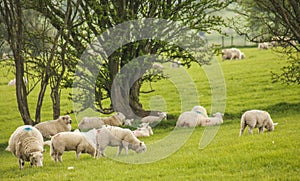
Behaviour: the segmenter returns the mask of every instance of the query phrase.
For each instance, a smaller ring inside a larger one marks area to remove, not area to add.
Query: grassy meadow
[[[189,73],[176,77],[181,71],[176,69],[172,70],[175,76],[174,81],[164,80],[152,84],[154,91],[148,94],[144,93],[150,90],[150,85],[146,82],[142,87],[141,100],[144,107],[168,112],[168,119],[163,121],[153,129],[154,135],[147,138],[141,138],[149,147],[146,153],[137,155],[131,151],[128,156],[120,155],[121,159],[142,160],[144,156],[158,157],[164,154],[167,156],[155,161],[137,164],[131,164],[116,160],[115,155],[117,148],[107,148],[107,158],[94,159],[89,155],[83,153],[77,161],[75,157],[75,152],[64,152],[63,157],[63,163],[54,163],[49,154],[49,147],[45,147],[46,151],[44,155],[44,166],[40,168],[30,167],[26,161],[24,170],[19,170],[18,161],[10,152],[4,151],[7,145],[9,137],[14,130],[23,123],[18,112],[15,94],[15,87],[10,87],[6,85],[13,77],[6,67],[2,67],[0,73],[0,156],[0,180],[127,180],[242,180],[299,180],[300,162],[300,136],[299,132],[300,126],[300,85],[287,85],[279,83],[271,83],[271,72],[280,72],[280,68],[286,64],[283,57],[270,50],[260,51],[256,48],[241,48],[248,58],[244,60],[222,61],[220,55],[216,57],[222,68],[226,87],[226,104],[224,122],[220,127],[210,143],[204,149],[199,149],[199,143],[207,128],[199,127],[192,129],[184,129],[172,134],[177,119],[181,112],[188,110],[198,102],[206,108],[210,115],[212,111],[212,94],[208,78],[202,68],[195,63],[190,69],[183,71]],[[280,123],[273,132],[266,132],[259,135],[255,129],[253,135],[249,135],[246,128],[243,136],[239,138],[240,117],[244,111],[250,109],[262,109],[269,112],[274,122]],[[67,99],[68,90],[63,90],[62,95],[62,115],[72,109],[73,103]],[[52,116],[50,99],[46,99],[42,111],[42,121],[50,120]],[[29,103],[34,109],[37,93],[33,92],[29,97]],[[172,148],[172,144],[183,140],[182,134],[188,138],[177,148]],[[71,114],[73,120],[72,127],[76,130],[78,120],[75,115]],[[191,85],[184,89],[185,75],[191,80]],[[191,95],[189,88],[195,86],[197,95]],[[181,107],[184,101],[182,97],[189,99],[185,107]],[[157,144],[161,140],[169,140],[165,143]],[[172,153],[166,153],[170,148],[174,149]],[[75,169],[67,169],[71,166]]]

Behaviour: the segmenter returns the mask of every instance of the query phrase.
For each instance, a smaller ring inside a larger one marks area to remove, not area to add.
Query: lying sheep
[[[206,109],[202,106],[194,106],[191,111],[183,112],[179,117],[176,123],[176,127],[192,127],[199,126],[202,119],[204,119],[208,118]]]
[[[81,121],[78,126],[78,130],[79,128],[81,131],[85,130],[83,131],[89,130],[94,128],[97,129],[101,128],[103,125],[122,126],[125,119],[124,113],[118,112],[114,115],[113,115],[110,117],[103,118],[99,117],[84,117]]]
[[[242,115],[241,120],[240,136],[242,135],[244,130],[248,125],[249,129],[249,134],[253,134],[253,128],[257,128],[259,129],[259,133],[263,133],[263,129],[265,128],[269,131],[273,131],[274,130],[274,126],[278,124],[279,123],[273,123],[269,113],[265,111],[259,110],[250,110],[248,111],[247,111]]]
[[[65,150],[66,151],[76,151],[76,158],[79,159],[80,154],[83,153],[87,153],[94,157],[96,156],[96,144],[95,146],[96,130],[94,129],[86,133],[76,132],[62,132],[55,135],[51,138],[50,153],[50,155],[55,162],[60,161],[58,162],[62,162],[62,156]]]
[[[41,133],[35,128],[29,125],[25,125],[19,127],[14,131],[9,140],[8,146],[5,150],[12,152],[19,160],[19,165],[20,169],[24,168],[25,161],[30,162],[31,166],[43,166],[43,155],[44,151],[43,146],[43,138]]]
[[[132,126],[132,124],[134,120],[135,119],[127,119],[124,121],[124,125],[127,126]]]
[[[150,128],[149,123],[142,123],[136,130],[132,131],[135,136],[138,137],[150,137],[148,136],[153,135],[153,131],[151,127]]]
[[[133,150],[137,153],[145,152],[146,150],[146,145],[137,138],[134,135],[131,130],[113,126],[103,126],[102,128],[97,130],[96,140],[97,142],[97,157],[104,156],[105,158],[105,154],[104,152],[106,147],[109,146],[113,146],[113,147],[117,146],[119,147],[118,151],[118,155],[120,155],[123,148],[125,149],[126,156],[128,153],[128,149],[132,149]]]
[[[202,119],[201,118],[198,124],[201,126],[212,126],[219,125],[223,123],[223,118],[221,118],[225,115],[223,114],[218,112],[212,115],[215,117],[210,117]]]
[[[196,112],[204,117],[208,117],[206,109],[202,106],[194,106],[191,111],[195,111]]]
[[[167,118],[167,113],[165,112],[160,112],[159,111],[158,116],[147,116],[141,119],[141,122],[144,123],[154,124],[155,123],[157,124],[158,123],[162,120]]]
[[[236,48],[231,48],[229,49],[223,49],[222,52],[222,57],[223,61],[228,59],[231,60],[236,59],[241,60],[239,59],[244,59],[246,58],[245,54],[238,49]]]
[[[60,132],[66,132],[71,131],[72,127],[71,126],[72,120],[70,116],[68,115],[64,115],[66,116],[60,116],[58,119],[50,121],[44,122],[42,122],[34,126],[36,128],[40,131],[45,139],[50,139],[51,137],[52,136]]]

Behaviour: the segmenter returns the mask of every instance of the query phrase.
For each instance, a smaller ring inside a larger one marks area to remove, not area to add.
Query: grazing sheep
[[[259,50],[266,49],[266,50],[269,49],[269,43],[267,42],[261,42],[263,43],[258,43],[258,48]]]
[[[70,116],[68,115],[64,115],[66,116],[60,116],[58,119],[50,121],[44,122],[42,122],[34,126],[36,128],[40,131],[45,139],[50,139],[51,137],[52,136],[60,132],[66,132],[71,131],[72,127],[71,126],[72,120]]]
[[[230,60],[237,59],[241,60],[239,59],[244,59],[246,58],[245,54],[238,49],[236,48],[232,48],[230,49],[223,49],[222,52],[222,57],[223,61],[228,59]]]
[[[191,111],[183,112],[179,117],[176,124],[177,127],[194,127],[200,125],[201,120],[204,119],[208,118],[206,109],[202,106],[194,106],[192,110]]]
[[[50,153],[50,155],[55,162],[60,161],[58,162],[62,162],[62,156],[65,150],[66,151],[76,151],[76,158],[79,159],[80,154],[83,153],[87,153],[94,157],[96,156],[96,144],[95,146],[96,130],[94,129],[86,133],[78,132],[64,132],[58,133],[51,138]]]
[[[97,142],[97,157],[104,156],[105,158],[105,154],[104,151],[107,146],[113,146],[113,147],[117,146],[119,147],[118,151],[118,155],[120,155],[123,148],[125,149],[126,156],[128,153],[128,149],[132,149],[133,150],[137,153],[145,152],[146,150],[146,145],[137,138],[134,135],[131,130],[113,126],[103,126],[102,128],[97,130],[96,140]]]
[[[225,115],[223,114],[218,112],[212,115],[215,117],[209,117],[205,119],[200,119],[200,126],[211,126],[218,125],[223,123],[223,118],[221,118]]]
[[[9,140],[8,146],[5,150],[11,152],[19,159],[19,163],[20,169],[24,168],[25,161],[30,162],[31,166],[43,166],[43,155],[44,151],[43,146],[43,138],[41,133],[35,128],[29,125],[25,125],[19,127],[14,131]]]
[[[269,113],[265,111],[259,110],[250,110],[248,111],[247,111],[242,115],[241,120],[240,136],[242,135],[244,130],[248,125],[249,129],[249,134],[253,134],[253,128],[257,128],[259,129],[259,133],[263,133],[263,129],[265,128],[269,131],[273,131],[274,130],[274,126],[278,124],[279,123],[273,123]]]
[[[142,123],[139,128],[135,129],[137,130],[132,131],[135,136],[138,137],[150,137],[148,136],[153,135],[153,131],[151,127],[150,128],[149,123]]]
[[[78,129],[82,131],[86,131],[94,128],[97,129],[101,128],[104,125],[120,126],[123,125],[125,118],[124,114],[120,112],[118,112],[114,115],[113,115],[110,117],[103,118],[99,117],[84,117],[81,121],[78,126]]]
[[[167,118],[167,113],[165,112],[160,112],[159,111],[158,116],[147,116],[141,119],[142,124],[143,123],[147,123],[151,124],[158,123],[162,120]]]

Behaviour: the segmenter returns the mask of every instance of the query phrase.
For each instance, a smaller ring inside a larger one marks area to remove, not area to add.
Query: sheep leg
[[[23,159],[19,158],[19,166],[21,170],[22,168],[23,170],[24,166],[25,163]]]
[[[259,129],[259,133],[263,133],[263,131],[264,127],[260,127]]]
[[[80,151],[76,151],[76,159],[78,160],[81,153]]]
[[[249,131],[248,129],[249,133],[249,134],[253,134],[253,127],[250,127],[249,125]]]
[[[59,162],[63,163],[62,162],[62,153],[58,153],[58,156],[57,154]]]
[[[120,155],[123,148],[123,146],[121,144],[118,148],[118,152],[117,155],[119,156]]]

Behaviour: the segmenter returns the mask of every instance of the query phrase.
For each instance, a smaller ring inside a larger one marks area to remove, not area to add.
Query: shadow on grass
[[[246,110],[242,110],[241,112],[237,113],[231,113],[229,112],[224,114],[224,120],[227,120],[240,119],[243,113],[246,111],[253,109],[263,110],[269,112],[272,118],[273,117],[282,117],[288,115],[299,114],[300,112],[300,102],[296,103],[293,103],[281,102],[279,103],[265,107],[251,108],[250,108]]]

